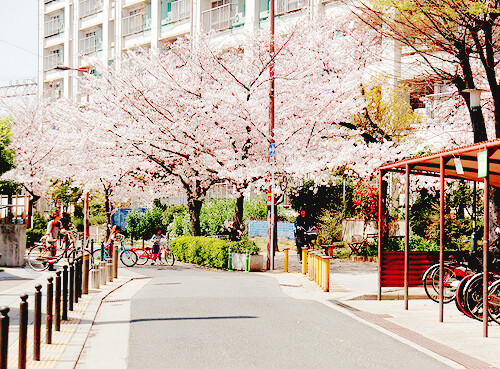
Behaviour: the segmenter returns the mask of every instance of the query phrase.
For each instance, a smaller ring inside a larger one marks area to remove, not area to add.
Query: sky
[[[37,77],[38,63],[38,4],[39,0],[0,0],[0,85],[5,85],[11,80]]]

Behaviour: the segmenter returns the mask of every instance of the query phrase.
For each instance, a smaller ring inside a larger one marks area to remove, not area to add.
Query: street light
[[[72,68],[72,67],[58,65],[54,67],[54,70],[62,70],[64,71],[69,70],[76,71],[84,73],[88,73],[91,69],[90,67]]]
[[[481,106],[480,102],[481,98],[481,93],[486,90],[472,88],[463,90],[463,92],[469,93],[470,99],[471,118],[472,128],[473,126],[474,143],[481,142],[483,138],[479,131],[479,123],[481,119]],[[476,221],[477,215],[476,192],[476,181],[473,181],[473,205],[472,214],[473,228],[471,238],[471,250],[474,251],[476,250],[477,241],[476,236]],[[486,135],[485,131],[483,135]]]
[[[74,68],[66,66],[60,65],[54,67],[54,70],[69,71],[75,71],[85,73],[90,73],[92,70],[92,68],[88,66],[79,68]],[[89,96],[87,93],[86,100],[88,103],[89,101]]]

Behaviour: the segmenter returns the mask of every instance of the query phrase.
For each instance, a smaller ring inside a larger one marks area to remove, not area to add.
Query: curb
[[[96,317],[103,302],[108,296],[131,281],[138,279],[146,279],[150,277],[143,276],[138,273],[134,273],[138,275],[136,276],[127,277],[121,282],[119,277],[118,280],[111,283],[119,283],[108,290],[103,290],[92,297],[82,317],[87,319],[88,322],[84,323],[80,323],[67,345],[66,348],[60,357],[55,367],[57,369],[75,369],[83,351]]]

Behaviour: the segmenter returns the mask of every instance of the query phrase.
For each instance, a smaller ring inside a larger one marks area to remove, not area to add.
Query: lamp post
[[[59,65],[54,67],[54,70],[69,71],[75,71],[85,73],[91,73],[89,72],[93,69],[90,67],[88,67],[74,68],[66,66]],[[86,101],[89,102],[89,95],[86,96]]]
[[[486,136],[484,125],[484,123],[480,129],[479,123],[482,119],[481,105],[480,103],[481,97],[481,93],[486,90],[472,88],[474,89],[467,89],[462,91],[468,93],[469,93],[470,101],[469,99],[471,114],[471,120],[473,131],[474,139],[474,143],[480,142],[484,140]],[[476,191],[477,187],[476,181],[473,181],[473,195],[472,214],[473,228],[471,238],[471,247],[472,251],[475,251],[477,246],[476,229],[477,208],[476,199]]]

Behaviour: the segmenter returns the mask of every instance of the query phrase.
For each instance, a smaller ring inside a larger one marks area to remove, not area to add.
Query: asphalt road
[[[142,267],[139,272],[153,278],[130,299],[130,315],[128,367],[132,369],[157,368],[366,368],[380,368],[449,368],[442,363],[413,348],[316,301],[307,299],[296,299],[284,294],[276,279],[256,274],[247,274],[235,272],[212,271],[177,265],[173,267]]]

